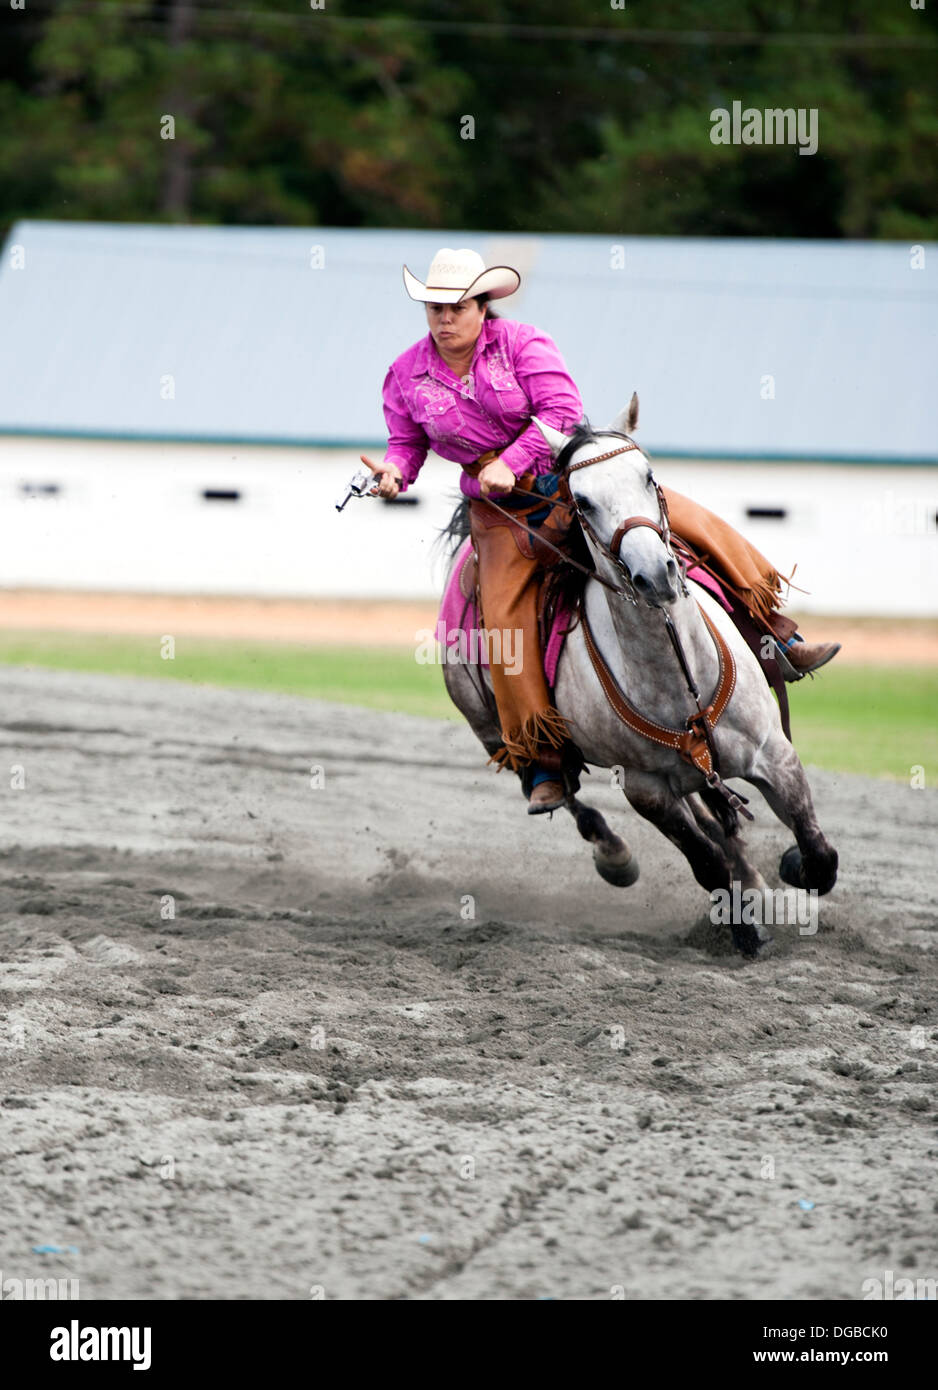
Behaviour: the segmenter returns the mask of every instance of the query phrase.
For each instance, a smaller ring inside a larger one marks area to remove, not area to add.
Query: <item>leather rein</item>
[[[735,689],[737,674],[735,659],[723,636],[698,602],[697,606],[716,648],[719,664],[718,684],[709,703],[704,705],[678,633],[668,612],[660,608],[670,642],[697,712],[686,719],[684,729],[671,728],[643,715],[625,696],[599,650],[588,621],[585,602],[581,608],[581,620],[587,652],[607,701],[618,718],[631,730],[660,745],[674,749],[704,777],[709,787],[726,801],[731,809],[752,820],[747,798],[733,791],[722,781],[713,732]],[[629,569],[617,554],[625,534],[641,526],[655,530],[678,565],[683,596],[689,596],[686,581],[686,560],[674,554],[666,499],[659,483],[652,478],[659,506],[659,521],[638,515],[630,517],[618,525],[608,547],[596,534],[569,488],[569,473],[640,448],[629,438],[621,447],[568,466],[560,475],[559,501],[516,487],[511,491],[550,506],[570,506],[593,545],[612,563],[624,582],[616,584],[578,562],[508,510],[497,505],[490,496],[482,500],[556,554],[564,561],[637,607],[638,599]]]

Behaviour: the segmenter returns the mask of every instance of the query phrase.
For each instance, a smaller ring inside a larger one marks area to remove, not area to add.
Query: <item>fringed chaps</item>
[[[557,762],[555,753],[571,741],[566,721],[552,703],[544,672],[537,612],[539,585],[543,570],[538,560],[519,549],[519,540],[528,550],[523,533],[477,499],[470,504],[471,533],[478,561],[479,607],[485,630],[491,679],[500,722],[503,744],[490,760],[500,770],[505,766],[516,772],[535,761]]]

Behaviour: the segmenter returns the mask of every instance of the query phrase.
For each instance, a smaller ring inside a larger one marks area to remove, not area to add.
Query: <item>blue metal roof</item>
[[[641,438],[652,451],[695,455],[917,460],[938,458],[938,409],[933,381],[938,300],[938,244],[925,247],[925,269],[912,269],[908,244],[728,239],[686,239],[333,229],[211,228],[25,221],[13,226],[0,263],[0,431],[355,445],[384,439],[380,386],[390,361],[426,331],[422,307],[407,298],[400,278],[403,261],[421,277],[439,246],[475,246],[490,263],[514,263],[525,273],[523,287],[499,311],[539,325],[557,340],[595,424],[605,423],[637,388],[641,399]],[[175,398],[161,398],[161,379],[174,377]],[[12,246],[24,247],[25,268],[13,269]],[[623,248],[624,269],[611,268],[615,246]],[[774,399],[764,399],[761,382],[774,377]],[[322,247],[322,268],[311,268],[315,247]]]

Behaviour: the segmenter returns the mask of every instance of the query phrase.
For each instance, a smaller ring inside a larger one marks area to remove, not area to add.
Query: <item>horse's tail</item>
[[[470,533],[469,510],[469,499],[461,495],[446,525],[439,529],[435,544],[440,546],[450,560],[454,557],[460,546]]]

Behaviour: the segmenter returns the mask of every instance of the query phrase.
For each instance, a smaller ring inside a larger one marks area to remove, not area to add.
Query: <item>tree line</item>
[[[0,225],[21,217],[240,224],[426,227],[661,235],[893,238],[916,241],[938,236],[938,97],[933,76],[938,45],[937,5],[901,0],[680,0],[660,8],[623,0],[395,0],[157,0],[15,0],[0,13]],[[714,111],[730,111],[816,112],[816,147],[713,139]]]

